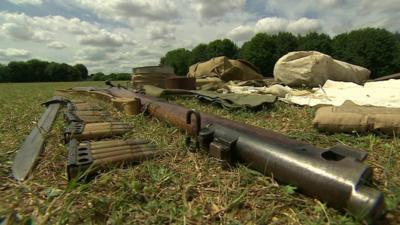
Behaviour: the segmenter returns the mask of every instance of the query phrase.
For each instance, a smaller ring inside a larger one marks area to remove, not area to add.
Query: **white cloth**
[[[291,92],[292,90],[290,87],[284,86],[277,84],[276,84],[269,87],[259,87],[247,86],[227,85],[227,90],[228,88],[229,93],[248,94],[255,94],[253,93],[260,94],[271,94],[280,97],[284,97],[286,94]]]
[[[365,105],[378,106],[392,108],[400,108],[400,80],[391,79],[386,81],[368,82],[363,86],[348,82],[341,82],[328,80],[322,88],[314,88],[314,93],[301,96],[296,96],[289,94],[282,100],[286,102],[301,105],[317,106],[318,105],[328,105],[341,106],[346,100],[350,100],[359,105]]]

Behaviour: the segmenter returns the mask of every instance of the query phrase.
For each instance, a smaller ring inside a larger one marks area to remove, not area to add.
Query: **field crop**
[[[298,193],[294,186],[278,184],[274,179],[239,165],[223,170],[219,161],[209,157],[204,153],[189,153],[184,146],[185,133],[161,121],[139,115],[131,118],[112,110],[114,116],[133,125],[134,129],[124,137],[151,139],[164,153],[162,157],[135,165],[112,166],[87,183],[68,182],[66,174],[67,151],[61,140],[64,124],[60,115],[54,126],[38,164],[29,179],[21,183],[15,182],[10,173],[13,158],[18,148],[40,117],[43,109],[40,103],[50,98],[56,89],[78,86],[104,86],[99,82],[0,84],[0,218],[9,216],[16,212],[22,223],[35,224],[363,224],[357,219],[338,211],[315,199]],[[321,134],[311,126],[314,110],[309,107],[301,107],[279,103],[258,111],[241,110],[230,112],[220,108],[188,99],[170,99],[170,101],[195,109],[279,132],[320,147],[328,147],[340,143],[364,149],[370,153],[366,161],[374,170],[374,185],[385,193],[385,203],[388,211],[382,220],[382,224],[400,224],[400,139],[396,137],[388,137],[371,134]]]

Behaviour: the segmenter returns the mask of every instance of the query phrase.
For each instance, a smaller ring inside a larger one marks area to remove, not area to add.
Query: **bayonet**
[[[26,138],[22,145],[17,152],[13,164],[12,169],[12,173],[15,179],[22,181],[26,179],[26,178],[33,169],[43,148],[44,144],[52,125],[56,119],[57,113],[62,105],[67,103],[69,101],[58,96],[54,96],[50,101],[43,103],[46,107],[45,111],[40,119],[37,124]]]

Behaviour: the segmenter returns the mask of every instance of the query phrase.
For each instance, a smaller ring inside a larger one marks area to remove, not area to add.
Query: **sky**
[[[106,72],[131,72],[133,67],[153,65],[158,65],[160,57],[170,50],[181,47],[191,49],[200,43],[207,43],[216,39],[229,38],[240,46],[258,32],[276,33],[282,31],[287,31],[298,34],[303,34],[313,31],[326,33],[332,36],[343,32],[365,27],[380,27],[395,32],[400,32],[400,0],[242,0],[0,0],[0,63],[4,64],[14,60],[27,60],[33,58],[72,64],[83,63],[88,67],[90,73],[101,71]]]

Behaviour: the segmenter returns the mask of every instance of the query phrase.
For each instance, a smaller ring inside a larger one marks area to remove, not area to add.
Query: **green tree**
[[[393,64],[394,66],[393,70],[397,72],[395,73],[400,73],[400,34],[399,32],[395,32],[394,35],[397,41],[396,48],[397,49],[395,55]]]
[[[33,72],[27,63],[23,62],[16,62],[12,61],[14,62],[10,62],[7,67],[8,69],[9,81],[14,82],[27,82],[34,81],[33,76]]]
[[[45,71],[46,76],[49,77],[50,81],[73,81],[80,80],[80,75],[81,75],[79,71],[73,67],[69,65],[64,63],[60,64],[59,63],[51,62],[47,67]]]
[[[217,40],[210,42],[207,46],[206,50],[207,54],[207,58],[210,59],[214,57],[221,56],[225,56],[229,58],[234,59],[238,57],[239,51],[239,50],[235,43],[228,39],[225,39],[221,40]]]
[[[274,60],[277,61],[279,58],[288,53],[294,51],[298,48],[298,40],[296,36],[291,33],[287,32],[280,32],[280,33],[273,35],[272,38],[274,39],[276,47],[274,56]]]
[[[95,81],[101,81],[106,80],[106,76],[105,74],[101,72],[98,72],[92,75],[92,80]]]
[[[384,29],[374,28],[365,28],[363,29],[355,30],[348,33],[341,34],[334,37],[333,42],[334,57],[347,62],[365,67],[371,70],[372,73],[371,78],[373,78],[398,72],[399,64],[400,63],[395,61],[398,56],[398,42],[394,34]]]
[[[85,65],[81,64],[78,64],[74,65],[74,68],[79,71],[81,80],[87,80],[88,76],[88,70]]]
[[[49,79],[50,78],[46,76],[45,71],[46,67],[48,66],[49,62],[36,59],[33,59],[26,62],[30,68],[32,79],[29,81],[48,81]]]
[[[276,55],[277,49],[276,42],[273,36],[265,33],[258,33],[249,41],[244,43],[240,51],[240,57],[247,60],[257,66],[260,70],[263,75],[272,75],[275,62],[276,62]]]
[[[207,44],[200,44],[193,48],[191,52],[190,65],[192,65],[199,62],[207,61],[209,58],[208,59],[207,48]]]
[[[131,78],[131,74],[127,73],[117,73],[116,75],[115,73],[115,78],[113,79],[118,80],[130,80]]]
[[[0,64],[0,83],[3,82],[7,82],[6,68],[8,67],[4,66],[6,65]]]
[[[191,52],[188,50],[184,48],[180,48],[168,52],[165,56],[161,58],[160,63],[162,65],[168,65],[173,67],[176,74],[179,75],[183,75],[183,76],[187,74],[190,64]]]
[[[299,43],[298,50],[305,51],[318,51],[325,54],[332,55],[333,50],[332,49],[332,40],[329,36],[329,35],[324,34],[315,32],[311,32],[303,36],[299,36]]]

